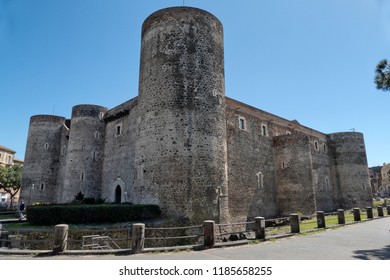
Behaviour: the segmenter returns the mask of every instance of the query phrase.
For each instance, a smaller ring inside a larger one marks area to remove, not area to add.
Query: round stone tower
[[[367,159],[363,134],[355,132],[346,132],[342,133],[335,133],[329,135],[331,147],[333,148],[335,164],[334,171],[337,173],[335,177],[337,181],[335,185],[338,186],[335,194],[336,200],[336,206],[346,209],[350,209],[354,207],[364,207],[372,205],[372,200],[371,189],[369,181]]]
[[[135,189],[138,202],[149,203],[157,203],[162,209],[164,214],[170,217],[178,217],[200,222],[207,219],[222,221],[227,219],[227,162],[225,104],[223,27],[219,20],[211,14],[200,9],[185,7],[174,7],[155,12],[146,19],[142,27],[142,40],[139,91],[139,102],[140,116],[138,120],[138,138],[136,148],[136,163],[138,170],[138,185]]]
[[[56,197],[57,185],[57,177],[59,170],[59,166],[61,146],[61,139],[63,127],[65,123],[65,118],[57,116],[45,115],[37,115],[31,117],[29,127],[28,138],[25,156],[23,175],[23,179],[21,189],[21,197],[26,204],[54,202]]]
[[[79,105],[73,107],[67,154],[63,192],[61,196],[64,202],[71,202],[79,192],[83,193],[85,198],[100,198],[101,188],[101,175],[104,150],[104,132],[105,124],[102,117],[108,108],[94,105]]]

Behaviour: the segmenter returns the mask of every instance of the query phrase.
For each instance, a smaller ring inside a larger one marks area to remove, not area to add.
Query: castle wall
[[[310,137],[310,141],[312,157],[312,168],[313,184],[315,195],[317,211],[318,210],[329,212],[335,210],[334,197],[334,192],[335,186],[332,180],[331,165],[332,161],[331,156],[329,152],[329,146],[326,139],[322,138]]]
[[[309,136],[304,134],[293,134],[274,137],[276,181],[276,189],[279,209],[282,216],[287,216],[293,213],[300,212],[305,215],[312,215],[316,210],[315,190],[313,184],[312,160],[310,140]]]
[[[137,97],[107,112],[104,119],[106,123],[104,159],[102,174],[102,198],[107,202],[125,202],[138,203],[142,202],[142,193],[137,193],[133,186],[137,184],[137,171],[135,167],[135,147],[137,131],[137,121],[138,115],[137,102]]]
[[[276,203],[274,160],[272,138],[259,133],[261,128],[262,120],[246,113],[242,111],[236,110],[233,106],[226,109],[227,123],[228,164],[229,210],[232,222],[244,221],[259,216],[270,218],[278,215],[278,211]],[[245,127],[239,128],[239,119],[245,118]]]
[[[53,202],[58,203],[62,202],[63,192],[63,188],[64,184],[66,167],[67,159],[67,152],[68,148],[69,136],[70,131],[66,120],[65,123],[62,127],[60,147],[59,163],[59,167],[57,175],[57,185],[56,189],[55,198]]]
[[[227,166],[225,109],[224,94],[224,55],[222,26],[218,19],[209,13],[195,8],[177,7],[158,11],[147,18],[143,24],[139,89],[139,116],[136,150],[136,165],[139,172],[139,185],[136,192],[143,194],[144,201],[159,204],[164,214],[168,216],[189,219],[195,222],[210,219],[222,221],[227,219],[227,181],[226,170]]]
[[[24,164],[23,177],[21,191],[21,197],[27,204],[52,202],[56,200],[57,180],[59,169],[61,143],[61,136],[63,132],[63,127],[65,122],[65,118],[56,116],[44,115],[31,116]]]
[[[101,175],[104,149],[105,127],[103,119],[104,113],[108,110],[104,107],[93,105],[79,105],[73,107],[69,140],[66,158],[65,178],[63,187],[62,202],[71,202],[79,192],[83,193],[85,198],[100,198],[101,194]]]
[[[364,141],[363,134],[355,132],[345,132],[343,133],[334,133],[329,135],[329,141],[334,160],[334,174],[333,174],[337,184],[337,188],[335,193],[336,207],[348,209],[355,207],[366,207],[372,205],[372,198],[371,189],[369,181],[367,159]]]
[[[107,202],[153,203],[160,206],[165,216],[194,224],[210,219],[219,222],[241,222],[256,216],[273,217],[298,212],[309,215],[317,210],[330,211],[339,208],[365,207],[372,204],[363,134],[357,133],[336,133],[328,135],[304,126],[295,120],[290,121],[232,99],[225,97],[224,70],[223,29],[219,20],[207,12],[194,8],[178,7],[158,11],[147,18],[143,25],[139,85],[139,96],[111,109],[94,105],[80,105],[73,107],[71,121],[55,116],[32,116],[30,123],[22,186],[22,198],[28,203],[71,202],[80,191],[85,197],[102,198]]]

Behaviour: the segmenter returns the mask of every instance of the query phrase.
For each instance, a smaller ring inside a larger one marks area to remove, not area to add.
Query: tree
[[[377,89],[385,91],[390,91],[390,63],[385,59],[380,61],[377,65],[376,70],[375,81]]]
[[[0,167],[0,189],[3,189],[6,193],[10,194],[11,204],[10,206],[12,206],[12,201],[15,196],[19,191],[21,186],[22,176],[23,167],[19,165],[15,165],[7,167],[1,166]]]

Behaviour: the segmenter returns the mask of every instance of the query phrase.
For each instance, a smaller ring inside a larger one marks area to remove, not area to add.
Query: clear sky
[[[364,133],[369,165],[379,165],[390,161],[390,128],[388,124],[390,94],[377,91],[373,82],[375,67],[379,60],[390,57],[390,1],[385,0],[185,0],[185,5],[196,7],[209,11],[219,18],[224,25],[225,49],[226,95],[240,101],[290,120],[296,119],[302,124],[325,133],[329,133],[355,130]],[[111,108],[137,95],[141,28],[144,19],[158,9],[184,5],[182,0],[0,0],[0,144],[16,150],[16,157],[23,160],[25,150],[30,116],[40,114],[54,114],[70,118],[72,106],[79,104],[96,104]]]

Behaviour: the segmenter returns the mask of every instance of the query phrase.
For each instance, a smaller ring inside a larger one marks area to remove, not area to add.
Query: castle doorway
[[[122,201],[122,191],[120,185],[117,185],[116,189],[115,190],[115,203],[116,203],[120,204]]]

